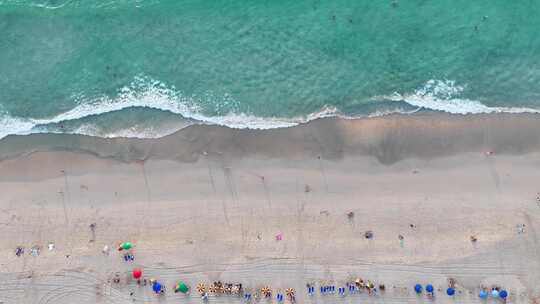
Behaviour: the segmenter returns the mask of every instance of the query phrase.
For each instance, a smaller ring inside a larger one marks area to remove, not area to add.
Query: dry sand
[[[295,128],[264,131],[235,130],[210,126],[193,126],[165,138],[153,140],[119,139],[108,140],[82,136],[54,135],[13,136],[0,141],[0,302],[11,303],[201,303],[195,292],[188,297],[170,292],[160,298],[129,279],[129,272],[135,265],[144,268],[145,276],[159,278],[170,289],[177,280],[186,280],[193,288],[198,281],[240,281],[248,290],[270,284],[275,290],[296,287],[299,303],[422,303],[430,300],[414,295],[412,285],[431,283],[442,290],[436,293],[436,303],[478,303],[478,287],[499,284],[510,291],[509,303],[532,303],[540,294],[540,257],[536,231],[540,228],[540,207],[535,198],[540,189],[540,117],[532,115],[454,116],[427,114],[358,120],[323,119]],[[386,292],[377,296],[357,295],[341,299],[335,296],[307,298],[305,282],[343,284],[347,280],[358,276],[386,285]],[[104,245],[114,247],[124,240],[135,243],[135,261],[127,264],[113,248],[109,256],[101,253]],[[452,299],[443,294],[449,277],[458,280],[458,294]],[[241,299],[211,297],[210,303],[240,303]],[[31,246],[41,246],[40,256],[28,255]],[[14,253],[17,246],[24,246],[27,252],[19,258]],[[120,284],[109,283],[116,272],[121,274]],[[369,241],[363,234],[370,229],[375,236]],[[525,224],[524,233],[517,233],[519,224]],[[277,233],[284,233],[281,241],[274,240]],[[48,242],[56,244],[54,250],[48,251]],[[479,239],[475,244],[470,241],[471,234]],[[397,237],[404,235],[403,247]],[[95,233],[88,227],[95,222]],[[346,217],[352,210],[355,218]]]

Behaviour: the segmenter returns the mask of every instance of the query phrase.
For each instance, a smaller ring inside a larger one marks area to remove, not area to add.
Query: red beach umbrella
[[[137,268],[133,270],[132,274],[135,279],[137,279],[141,278],[142,274],[142,270]]]

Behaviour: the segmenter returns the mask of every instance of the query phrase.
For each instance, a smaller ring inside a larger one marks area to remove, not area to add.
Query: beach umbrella
[[[422,286],[420,284],[416,284],[414,287],[415,292],[417,293],[421,293],[422,291]]]
[[[434,291],[434,287],[430,284],[426,285],[426,291],[430,293],[432,293]]]
[[[118,250],[120,251],[123,250],[128,250],[132,248],[133,247],[132,243],[128,242],[124,242],[123,244],[122,242]]]
[[[479,297],[482,299],[486,299],[488,296],[488,295],[487,291],[483,290],[482,289],[479,293]]]
[[[447,290],[447,295],[452,296],[455,294],[455,289],[451,287],[450,286]]]
[[[495,298],[499,297],[499,291],[495,289],[494,288],[491,292],[491,295]]]
[[[219,283],[218,286],[218,292],[223,294],[224,293],[226,292],[226,287],[221,283]]]
[[[198,283],[196,289],[197,287],[197,292],[201,294],[204,294],[206,291],[206,287],[204,283]]]
[[[261,294],[266,298],[272,297],[271,296],[271,291],[270,287],[266,286],[261,288]]]
[[[286,295],[289,297],[293,297],[295,293],[294,289],[292,288],[287,288],[285,291]]]
[[[503,299],[505,299],[508,295],[507,291],[505,290],[501,290],[499,293],[499,297]]]
[[[189,291],[189,287],[183,282],[179,282],[176,286],[175,288],[175,292],[181,292],[185,294],[186,293]]]
[[[152,286],[153,291],[156,293],[157,293],[161,292],[162,288],[162,286],[159,282],[155,282]]]
[[[235,284],[231,287],[231,293],[235,294],[239,294],[241,290],[241,285]]]
[[[137,279],[141,278],[142,274],[142,270],[137,268],[133,270],[132,274],[133,278]]]

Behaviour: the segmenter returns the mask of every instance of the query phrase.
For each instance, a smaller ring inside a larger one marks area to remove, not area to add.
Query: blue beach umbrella
[[[434,287],[430,284],[426,285],[426,291],[430,293],[432,293],[434,291]]]
[[[491,292],[491,295],[495,298],[499,297],[499,291],[495,289],[494,288]]]
[[[162,289],[162,285],[158,282],[155,282],[152,287],[152,288],[155,293],[159,293]]]
[[[486,299],[488,296],[488,295],[487,291],[483,290],[482,289],[479,293],[479,297],[482,299]]]
[[[499,293],[499,297],[503,299],[505,299],[508,295],[507,291],[505,290],[501,290]]]
[[[414,287],[415,292],[419,294],[420,293],[422,292],[422,286],[420,284],[416,284]]]
[[[450,287],[450,288],[447,289],[447,295],[452,296],[455,294],[455,289]]]

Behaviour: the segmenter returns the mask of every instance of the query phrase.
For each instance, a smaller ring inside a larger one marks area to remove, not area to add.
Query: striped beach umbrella
[[[196,287],[197,292],[202,295],[202,294],[206,293],[206,285],[203,283],[198,283]]]
[[[261,288],[261,293],[263,296],[263,297],[267,298],[271,297],[271,290],[269,286],[265,286]]]
[[[234,294],[240,294],[242,290],[242,285],[240,284],[235,284],[233,285],[232,285],[231,289],[231,293]]]
[[[217,292],[220,293],[225,293],[226,289],[224,285],[222,284],[218,284],[217,288]]]

